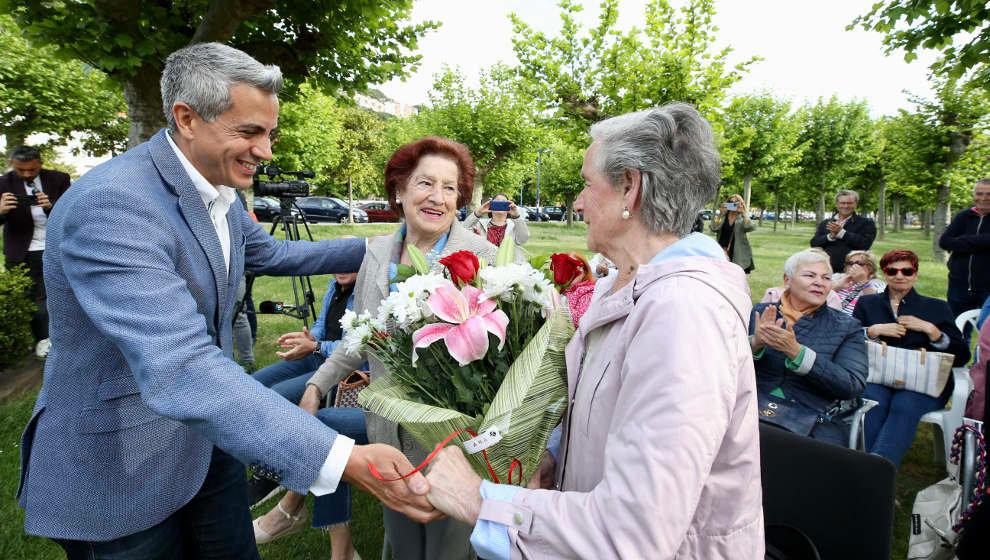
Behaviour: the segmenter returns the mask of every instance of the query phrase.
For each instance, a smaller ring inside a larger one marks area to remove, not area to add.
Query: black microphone
[[[285,313],[288,311],[297,309],[292,305],[286,305],[281,302],[266,301],[259,302],[258,313],[265,314],[276,314]]]

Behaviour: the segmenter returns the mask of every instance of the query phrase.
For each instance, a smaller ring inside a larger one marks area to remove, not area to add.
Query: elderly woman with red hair
[[[460,143],[442,137],[427,137],[398,148],[385,166],[385,189],[390,206],[404,221],[395,234],[371,238],[354,287],[354,312],[376,312],[380,304],[395,287],[389,280],[395,276],[399,264],[411,264],[407,247],[412,244],[425,256],[432,269],[441,269],[440,259],[457,251],[469,251],[490,262],[495,262],[497,248],[485,239],[470,232],[456,222],[458,209],[471,200],[475,167],[468,149]],[[432,558],[454,559],[471,557],[469,538],[472,527],[451,518],[421,524],[385,507],[384,525],[393,549],[394,558],[416,560]],[[367,360],[370,364],[370,376],[372,380],[387,374],[385,367],[373,357],[348,355],[339,345],[308,381],[299,406],[313,414],[317,413],[321,400],[338,383]],[[401,449],[414,466],[426,458],[427,452],[400,426],[371,413],[366,413],[366,437],[369,442],[386,444]],[[301,524],[302,496],[289,493],[271,514],[276,518],[282,517],[281,527]],[[330,518],[338,522],[339,515],[325,510],[329,498],[319,497],[314,506],[314,526],[327,525]],[[333,542],[333,560],[348,560],[357,556],[350,544],[349,533],[343,550]],[[323,411],[319,418],[333,427],[334,416]],[[337,538],[331,527],[331,541]]]
[[[963,366],[970,358],[969,348],[955,324],[951,309],[944,300],[919,295],[914,288],[919,268],[918,256],[910,250],[892,250],[883,255],[879,263],[887,284],[886,292],[861,296],[852,315],[862,323],[867,339],[886,342],[890,346],[914,349],[924,348],[934,351],[949,353],[955,355],[954,366]],[[866,445],[869,452],[883,456],[898,464],[913,441],[918,423],[923,414],[944,407],[953,388],[952,378],[938,398],[912,391],[896,389],[868,382],[862,397],[875,400],[880,404],[866,414]]]

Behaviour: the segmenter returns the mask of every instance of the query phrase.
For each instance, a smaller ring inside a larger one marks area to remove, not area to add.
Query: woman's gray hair
[[[834,272],[831,267],[829,255],[824,250],[817,248],[810,248],[798,252],[790,256],[784,263],[783,272],[787,278],[793,279],[796,272],[799,267],[816,263],[821,262],[825,263],[828,268],[830,274]]]
[[[642,176],[641,199],[639,218],[652,232],[670,232],[680,237],[689,234],[701,207],[716,195],[720,181],[720,162],[710,125],[693,106],[678,102],[651,109],[621,115],[591,125],[590,136],[599,144],[592,163],[598,171],[605,173],[613,187],[618,187],[626,169],[640,170]]]
[[[165,117],[170,131],[177,132],[177,127],[171,110],[176,102],[186,102],[205,122],[212,122],[231,106],[230,87],[240,82],[277,95],[284,84],[279,66],[262,64],[246,53],[220,43],[213,42],[195,44],[174,52],[167,58],[160,84]]]

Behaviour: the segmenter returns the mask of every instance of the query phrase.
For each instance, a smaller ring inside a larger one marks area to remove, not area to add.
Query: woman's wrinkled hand
[[[549,451],[546,451],[537,470],[536,470],[527,484],[525,488],[534,489],[551,489],[554,487],[556,466],[557,464],[555,459]]]
[[[880,323],[869,326],[866,331],[869,338],[879,338],[880,336],[884,336],[892,338],[900,338],[905,334],[907,329],[902,325],[898,323]]]
[[[938,327],[932,323],[911,315],[902,315],[898,317],[898,324],[909,330],[925,333],[931,340],[935,341],[941,338],[942,333]]]
[[[299,403],[299,407],[315,416],[319,410],[322,397],[320,390],[316,385],[308,384]]]
[[[483,500],[480,493],[481,479],[473,470],[459,447],[452,446],[441,449],[430,464],[430,468],[426,478],[430,485],[430,489],[427,498],[434,507],[448,515],[472,526],[476,524]]]

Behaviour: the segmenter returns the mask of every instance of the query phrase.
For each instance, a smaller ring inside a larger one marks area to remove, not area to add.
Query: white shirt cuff
[[[835,241],[836,239],[836,238],[832,233],[828,233],[830,234],[827,234],[827,240],[830,241]]]
[[[944,350],[948,348],[950,341],[946,333],[942,333],[942,336],[936,341],[930,343],[935,349],[940,350]]]
[[[510,548],[511,544],[506,525],[496,522],[479,518],[471,535],[470,541],[478,557],[493,560],[508,560],[510,556]],[[482,498],[487,499],[499,500],[511,503],[519,487],[501,484],[496,484],[483,480],[479,490]]]
[[[843,238],[847,230],[841,229],[836,236],[836,238],[840,239]]]
[[[335,492],[337,488],[355,443],[353,439],[338,433],[327,458],[309,491],[317,497]]]
[[[816,359],[816,353],[809,347],[805,346],[803,359],[798,368],[794,370],[794,373],[800,375],[806,375],[812,368]]]

